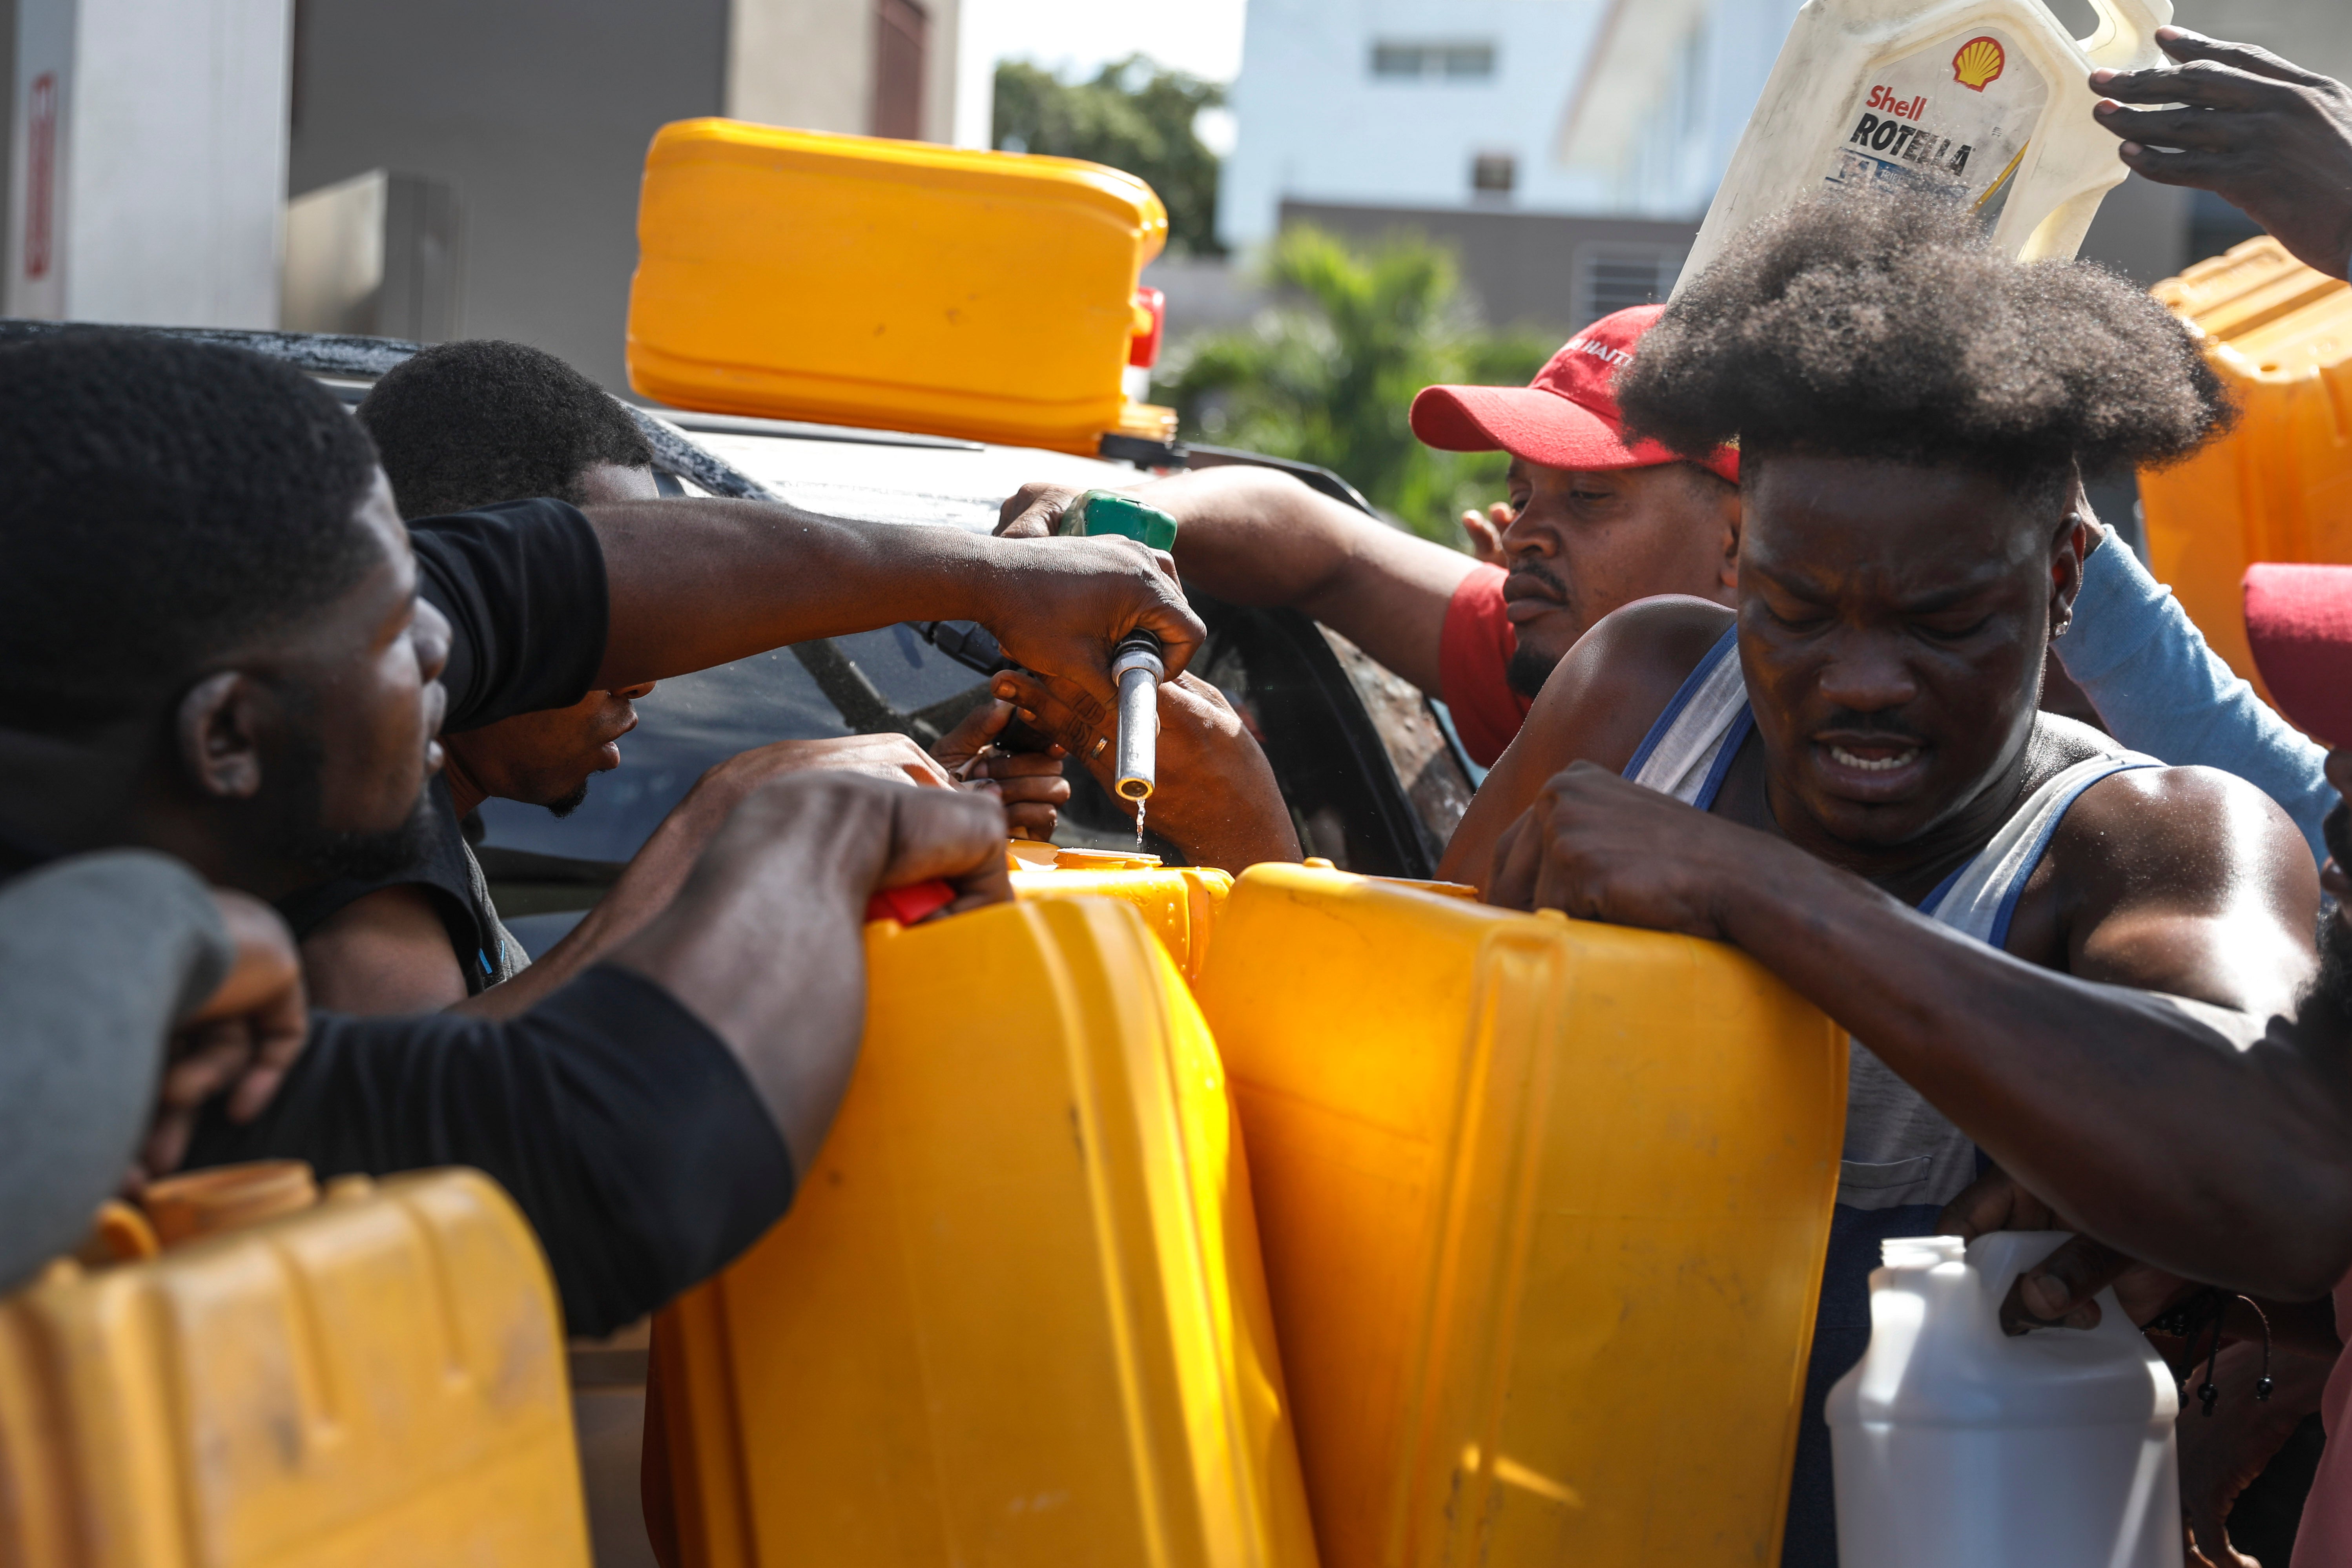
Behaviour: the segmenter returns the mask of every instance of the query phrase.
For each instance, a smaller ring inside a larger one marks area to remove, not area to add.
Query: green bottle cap
[[[1146,505],[1125,494],[1092,489],[1079,497],[1064,514],[1056,531],[1091,535],[1121,534],[1157,550],[1172,550],[1180,525],[1169,512]]]

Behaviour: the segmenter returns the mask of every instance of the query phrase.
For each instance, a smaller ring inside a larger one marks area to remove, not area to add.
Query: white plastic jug
[[[1967,1244],[1948,1236],[1884,1241],[1884,1267],[1871,1275],[1873,1336],[1864,1358],[1828,1394],[1841,1568],[1967,1568],[2037,1563],[2071,1568],[2180,1568],[2182,1554],[2174,1426],[2179,1397],[2170,1372],[2120,1310],[2111,1290],[2100,1294],[2101,1325],[2090,1331],[2050,1328],[2012,1339],[2000,1331],[1998,1309],[2016,1278],[2070,1237],[2060,1232],[2004,1232]]]
[[[1799,13],[1680,276],[1685,282],[1699,274],[1742,229],[1819,186],[1903,179],[1915,169],[1937,168],[1959,177],[1981,209],[1998,209],[1995,239],[2011,254],[2029,259],[2072,258],[2106,191],[2126,178],[2116,138],[2092,119],[2097,98],[2085,80],[2094,68],[2137,69],[2163,60],[2153,34],[2171,19],[2171,0],[2092,0],[2103,23],[2087,39],[2072,39],[2039,0],[1807,0]]]

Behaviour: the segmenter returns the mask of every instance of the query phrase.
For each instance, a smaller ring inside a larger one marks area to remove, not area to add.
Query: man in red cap
[[[1431,386],[1419,393],[1410,412],[1413,433],[1441,451],[1507,451],[1511,517],[1498,541],[1505,564],[1478,564],[1463,574],[1450,595],[1439,638],[1439,689],[1474,760],[1490,765],[1509,743],[1553,668],[1591,623],[1633,600],[1672,593],[1730,602],[1735,583],[1739,525],[1738,451],[1718,447],[1701,463],[1686,462],[1655,441],[1626,441],[1612,382],[1663,306],[1624,310],[1596,322],[1568,342],[1526,387]]]
[[[1426,387],[1411,410],[1414,434],[1439,449],[1509,451],[1509,519],[1500,541],[1507,570],[1385,525],[1277,470],[1242,465],[1198,470],[1139,487],[1137,496],[1179,519],[1175,560],[1189,587],[1236,604],[1295,607],[1339,632],[1384,665],[1449,705],[1466,752],[1484,767],[1506,749],[1551,669],[1591,623],[1633,599],[1679,593],[1730,603],[1739,530],[1737,452],[1721,447],[1701,464],[1683,460],[1655,442],[1625,443],[1611,381],[1663,307],[1623,310],[1592,324],[1564,346],[1527,387]],[[1005,503],[1002,535],[1045,534],[1076,491],[1030,484]]]

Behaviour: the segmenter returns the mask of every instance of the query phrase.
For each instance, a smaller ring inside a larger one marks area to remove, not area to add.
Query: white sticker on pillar
[[[1916,170],[1937,169],[1959,179],[1980,208],[2005,194],[2049,97],[2049,84],[2008,35],[1999,29],[1969,29],[1879,68],[1843,121],[1847,130],[1823,176],[1830,184],[1866,184],[1907,177]]]

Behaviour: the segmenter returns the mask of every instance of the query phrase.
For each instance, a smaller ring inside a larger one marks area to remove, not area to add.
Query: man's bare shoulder
[[[446,927],[422,886],[404,882],[373,889],[332,913],[299,942],[310,1003],[330,1011],[370,1015],[434,1011],[466,999],[464,974]]]
[[[2309,851],[2290,817],[2254,785],[2225,771],[2205,766],[2144,765],[2110,773],[2080,794],[2052,838],[2052,853],[2157,876],[2174,868],[2185,875],[2202,875],[2250,855],[2265,865],[2275,856],[2290,868],[2309,866]],[[2030,745],[2029,788],[2081,762],[2119,754],[2119,742],[2089,725],[2045,711],[2039,716]]]
[[[2084,791],[2057,828],[2045,860],[2072,973],[2260,1013],[2288,1011],[2312,969],[2319,893],[2317,874],[2306,843],[2287,815],[2253,785],[2215,768],[2155,766],[2113,773]]]
[[[1550,776],[1580,760],[1621,772],[1658,715],[1687,676],[1734,621],[1733,612],[1708,600],[1672,595],[1634,602],[1591,626],[1551,674],[1521,729],[1479,789],[1450,847],[1440,875],[1484,885],[1495,847],[1506,826],[1532,803]]]
[[[1733,611],[1708,600],[1670,595],[1629,604],[1593,625],[1556,668],[1532,709],[1517,744],[1535,737],[1557,769],[1578,760],[1622,770],[1681,685],[1736,620]]]
[[[2208,766],[2157,766],[2137,767],[2110,774],[2082,792],[2052,840],[2052,853],[2067,861],[2111,868],[2135,881],[2179,882],[2194,888],[2239,882],[2250,876],[2317,885],[2309,848],[2290,817],[2261,790],[2233,774]]]

